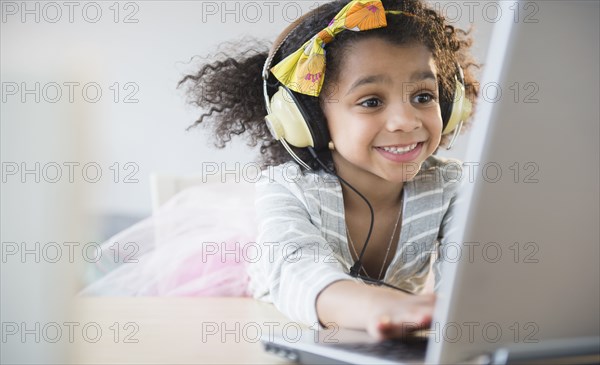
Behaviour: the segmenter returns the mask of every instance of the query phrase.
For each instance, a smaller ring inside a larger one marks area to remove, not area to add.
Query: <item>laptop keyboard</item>
[[[349,351],[391,360],[412,360],[423,359],[425,356],[427,344],[427,339],[412,339],[409,341],[389,340],[373,343],[353,343],[335,344],[330,346]]]

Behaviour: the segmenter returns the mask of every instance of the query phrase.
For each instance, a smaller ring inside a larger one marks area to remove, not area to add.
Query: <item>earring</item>
[[[329,141],[328,145],[328,149],[332,151],[336,150],[335,149],[335,147],[333,141]]]

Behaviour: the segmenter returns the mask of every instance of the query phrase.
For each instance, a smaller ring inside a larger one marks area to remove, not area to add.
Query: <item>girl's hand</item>
[[[372,302],[373,314],[367,319],[366,328],[367,332],[375,338],[380,340],[396,338],[400,338],[416,330],[428,328],[431,324],[435,302],[435,294],[413,295],[407,294],[397,291],[381,288],[382,290],[375,295]]]

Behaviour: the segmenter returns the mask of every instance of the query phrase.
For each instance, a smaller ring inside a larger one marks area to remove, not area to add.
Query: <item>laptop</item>
[[[539,9],[533,22],[515,22],[513,16],[502,16],[495,25],[481,83],[481,94],[464,162],[468,164],[462,179],[461,199],[457,207],[453,236],[454,250],[446,252],[441,283],[431,328],[401,341],[375,341],[363,331],[336,329],[304,332],[301,337],[288,338],[274,333],[261,337],[265,350],[297,362],[327,364],[350,363],[388,364],[409,363],[488,363],[501,364],[556,360],[561,362],[600,363],[600,219],[599,174],[600,158],[599,63],[599,1],[528,1],[522,3],[498,2],[503,14],[514,14],[514,7]]]

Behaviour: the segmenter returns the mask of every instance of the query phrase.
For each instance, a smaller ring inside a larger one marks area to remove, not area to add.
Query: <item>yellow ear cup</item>
[[[472,104],[468,98],[466,98],[464,85],[457,80],[456,81],[456,88],[453,100],[452,112],[447,125],[441,134],[448,134],[453,132],[460,122],[466,120],[470,116],[472,108]]]
[[[270,105],[271,113],[266,116],[265,120],[271,133],[276,140],[283,139],[293,146],[301,148],[308,147],[314,147],[314,142],[309,129],[300,111],[297,106],[284,88],[280,86],[278,90],[271,99]]]

